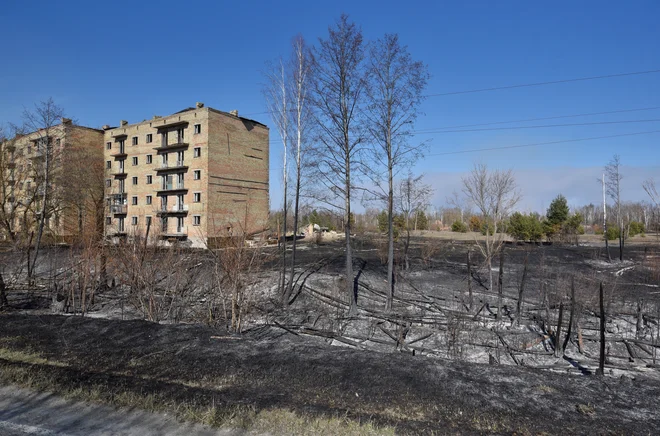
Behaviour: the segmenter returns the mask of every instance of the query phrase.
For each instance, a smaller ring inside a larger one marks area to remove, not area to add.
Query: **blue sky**
[[[261,93],[263,64],[281,55],[288,56],[291,38],[300,32],[311,44],[327,34],[327,29],[343,11],[362,28],[365,39],[374,39],[386,33],[397,33],[416,59],[426,62],[432,76],[426,93],[432,94],[660,69],[660,1],[605,2],[592,1],[547,3],[523,1],[437,2],[363,1],[211,2],[173,2],[164,0],[157,2],[45,2],[8,2],[0,10],[4,39],[0,72],[0,122],[18,122],[22,109],[51,96],[82,124],[96,127],[125,119],[135,123],[157,114],[164,116],[200,101],[222,110],[238,109],[240,113],[271,125]],[[425,134],[413,139],[429,141],[429,155],[415,166],[415,173],[423,172],[436,189],[433,205],[441,206],[474,162],[484,162],[495,168],[514,168],[524,194],[522,209],[542,210],[561,190],[574,205],[599,201],[596,177],[613,154],[618,153],[624,164],[624,193],[629,200],[645,199],[639,183],[648,176],[660,177],[660,133],[524,148],[442,155],[467,150],[660,130],[660,121],[620,124]],[[427,98],[415,130],[588,113],[660,107],[660,73]],[[660,119],[660,109],[481,127],[494,127]],[[279,172],[281,148],[274,128],[271,132],[271,203],[274,208],[281,204]]]

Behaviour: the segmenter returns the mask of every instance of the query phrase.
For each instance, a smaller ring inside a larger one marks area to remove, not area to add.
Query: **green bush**
[[[452,232],[456,232],[465,233],[469,230],[466,224],[458,220],[451,225]]]
[[[508,234],[515,239],[521,241],[537,241],[541,239],[543,235],[543,230],[541,222],[533,215],[524,215],[516,211],[511,217],[508,224],[507,231]]]
[[[642,234],[645,232],[644,225],[643,223],[634,221],[630,223],[629,228],[629,237],[633,237],[637,235]]]
[[[620,234],[618,227],[615,225],[608,225],[606,235],[607,240],[615,240],[619,238],[619,232]]]
[[[482,236],[487,234],[492,235],[494,234],[494,227],[492,224],[488,223],[483,223],[481,229]]]

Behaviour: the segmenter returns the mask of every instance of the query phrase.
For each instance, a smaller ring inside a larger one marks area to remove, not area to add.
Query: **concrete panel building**
[[[26,238],[31,233],[36,231],[41,213],[44,208],[44,194],[46,192],[44,242],[70,242],[76,238],[97,233],[102,230],[103,188],[99,173],[102,169],[103,152],[101,146],[105,134],[102,130],[76,125],[70,119],[64,118],[60,124],[4,140],[0,146],[0,217],[3,221],[0,227],[0,239],[12,239],[22,234]],[[46,156],[48,160],[48,177],[46,177]]]
[[[259,122],[238,116],[237,111],[223,112],[197,103],[195,107],[188,108],[174,114],[133,124],[122,121],[118,127],[104,127],[105,175],[107,205],[105,223],[106,236],[113,239],[147,235],[159,241],[177,242],[192,247],[213,246],[219,238],[260,232],[266,228],[269,209],[269,129]]]

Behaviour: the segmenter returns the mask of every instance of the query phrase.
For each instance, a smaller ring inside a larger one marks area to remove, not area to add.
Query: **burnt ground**
[[[259,410],[277,407],[308,414],[346,415],[396,427],[399,433],[480,434],[488,433],[515,434],[654,434],[660,423],[660,383],[644,378],[574,377],[510,366],[490,366],[398,353],[389,354],[333,347],[312,338],[292,335],[274,327],[262,327],[238,336],[221,330],[191,325],[161,325],[144,321],[120,321],[49,315],[36,316],[8,314],[0,316],[0,338],[3,348],[37,353],[47,359],[47,363],[29,365],[32,371],[43,371],[58,383],[85,387],[102,385],[109,392],[126,390],[201,404],[224,404],[249,405]],[[0,359],[3,372],[14,366],[27,364]]]
[[[128,389],[203,404],[249,405],[257,410],[283,407],[304,414],[343,416],[395,426],[400,433],[501,433],[652,434],[659,423],[658,400],[660,373],[656,360],[660,333],[660,247],[654,240],[628,245],[623,262],[608,262],[602,246],[508,245],[504,249],[501,310],[497,290],[488,290],[488,271],[473,242],[412,238],[409,269],[405,269],[399,244],[394,310],[384,311],[386,270],[382,237],[361,237],[354,240],[354,264],[359,315],[348,317],[342,241],[300,244],[294,294],[286,311],[278,307],[278,265],[271,255],[248,292],[249,308],[241,335],[228,334],[222,316],[214,318],[215,329],[198,325],[165,325],[136,320],[124,321],[48,315],[52,293],[47,284],[28,292],[10,288],[9,299],[16,312],[0,317],[2,348],[30,351],[67,365],[33,365],[65,384],[104,386],[112,392]],[[137,318],[141,315],[122,301],[126,292],[119,287],[98,295],[89,316],[111,318]],[[598,286],[602,281],[605,292],[607,348],[604,378],[595,376],[599,350]],[[186,298],[187,317],[178,320],[198,324],[208,310],[208,295],[200,291],[200,295]],[[467,249],[471,249],[473,305],[468,299]],[[516,311],[525,262],[527,267],[520,317]],[[0,363],[5,368],[26,364],[4,359]],[[493,261],[493,276],[497,283],[499,258]],[[560,307],[564,307],[561,329],[557,335]],[[571,302],[571,282],[575,290],[575,302]],[[616,259],[618,252],[613,246],[611,256]]]

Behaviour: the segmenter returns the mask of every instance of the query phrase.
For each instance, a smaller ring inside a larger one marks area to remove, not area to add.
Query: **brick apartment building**
[[[85,233],[90,234],[101,230],[100,214],[103,208],[103,192],[99,188],[96,195],[92,189],[88,189],[94,176],[91,172],[101,170],[103,131],[74,124],[70,119],[64,118],[60,124],[5,140],[0,147],[0,204],[2,208],[0,215],[4,222],[0,231],[0,239],[11,239],[11,234],[26,236],[36,231],[43,206],[43,193],[47,190],[46,219],[44,229],[44,240],[48,242],[67,242]],[[49,160],[48,183],[45,176],[47,149]]]
[[[226,113],[197,103],[196,107],[192,107],[165,117],[160,117],[134,124],[122,121],[118,127],[104,126],[105,180],[107,205],[105,223],[106,236],[113,239],[135,236],[145,236],[148,228],[150,237],[162,241],[179,241],[185,245],[195,247],[213,245],[218,238],[245,233],[250,234],[266,229],[269,210],[269,130],[264,124],[238,116],[236,111]]]

